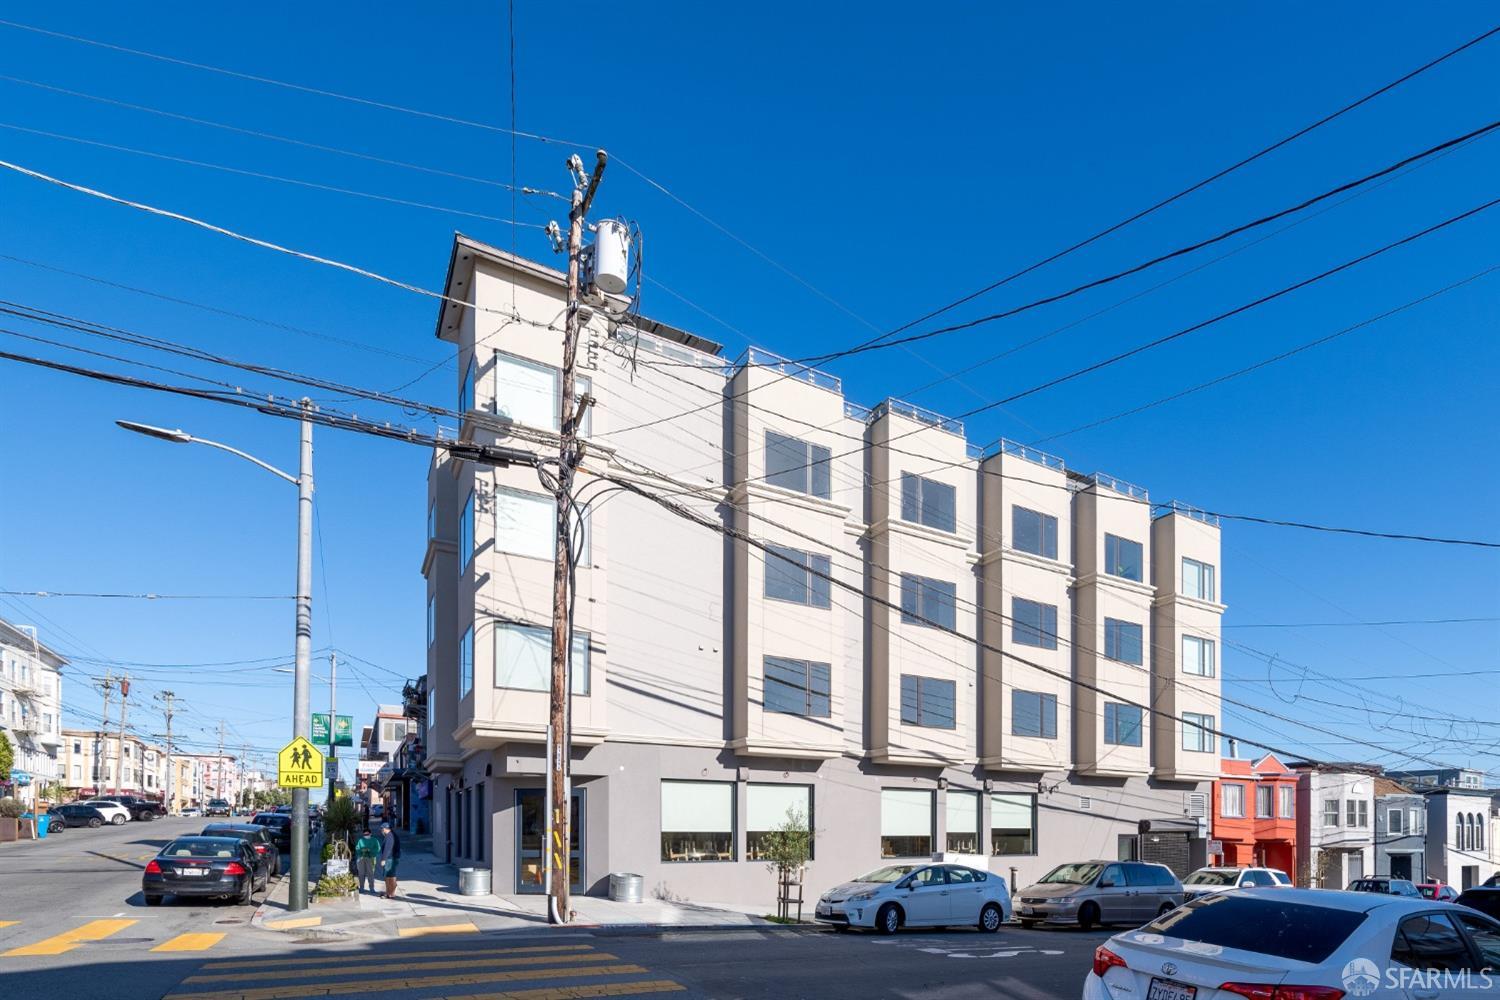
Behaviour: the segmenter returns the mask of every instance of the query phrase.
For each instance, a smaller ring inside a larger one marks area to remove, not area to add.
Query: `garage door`
[[[1163,864],[1169,867],[1181,880],[1193,871],[1190,861],[1188,833],[1183,832],[1151,832],[1140,836],[1140,860]]]

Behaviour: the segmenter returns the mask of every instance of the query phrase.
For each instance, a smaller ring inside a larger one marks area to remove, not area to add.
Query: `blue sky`
[[[516,4],[516,118],[521,129],[605,147],[615,155],[597,209],[640,221],[649,249],[645,312],[741,349],[749,342],[791,356],[836,350],[915,317],[1112,223],[1377,87],[1491,26],[1487,5],[1098,5],[1067,11],[964,4],[914,15],[906,6],[580,5],[572,26],[554,5]],[[1101,470],[1208,509],[1377,529],[1496,539],[1496,274],[1253,375],[1045,445],[1079,470]],[[1500,669],[1500,624],[1360,625],[1354,623],[1496,616],[1500,560],[1493,551],[1341,537],[1232,522],[1224,529],[1225,691],[1293,721],[1227,708],[1223,728],[1320,757],[1401,763],[1406,752],[1494,769],[1500,729],[1496,707],[1494,676],[1416,676]],[[292,592],[294,490],[230,456],[157,444],[116,430],[116,417],[185,428],[292,467],[296,426],[221,407],[0,364],[0,589],[281,596]],[[457,390],[428,300],[5,173],[0,178],[0,296],[362,386],[402,391],[446,406]],[[953,414],[1209,316],[1496,197],[1500,139],[1491,135],[1262,240],[1264,232],[1020,318],[830,366],[857,402],[895,395]],[[510,99],[505,4],[467,5],[440,15],[398,4],[270,17],[179,3],[137,8],[15,2],[4,16],[31,25],[449,116],[507,125]],[[423,666],[424,451],[319,430],[315,646],[346,650],[338,701],[363,722]],[[544,259],[550,255],[537,229],[243,176],[0,127],[0,158],[429,287],[441,284],[453,229]],[[290,602],[0,598],[0,616],[41,624],[46,640],[81,659],[66,696],[75,724],[99,708],[80,676],[112,663],[219,665],[133,667],[144,695],[171,686],[190,708],[188,739],[210,743],[223,716],[231,745],[279,746],[290,692]],[[1496,38],[1131,228],[953,313],[970,317],[1053,292],[1292,203],[1486,123],[1495,116]],[[1343,275],[1153,352],[969,422],[969,439],[1034,441],[1175,392],[1382,312],[1496,265],[1497,209]],[[512,180],[509,136],[260,84],[0,26],[0,64],[10,77],[476,177]],[[205,127],[0,79],[0,123],[505,219],[514,211],[509,191]],[[519,140],[514,154],[520,183],[562,190],[564,147]],[[922,393],[917,385],[1108,308],[1045,342]],[[10,259],[45,264],[254,317],[254,323],[166,302]],[[794,280],[619,165],[635,167],[803,280]],[[535,225],[558,215],[556,202],[517,197],[514,217]],[[2,334],[3,349],[121,368]],[[85,337],[8,320],[3,328],[76,343]],[[1299,679],[1304,668],[1360,680],[1340,686]],[[159,731],[159,717],[136,703],[144,731]]]

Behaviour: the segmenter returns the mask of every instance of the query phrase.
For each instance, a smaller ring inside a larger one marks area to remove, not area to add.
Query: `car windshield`
[[[882,867],[857,878],[852,881],[867,883],[888,883],[896,881],[913,871],[916,866],[908,865],[892,865]]]
[[[1184,885],[1224,886],[1228,886],[1237,884],[1239,872],[1213,871],[1205,870],[1192,873],[1185,881]]]
[[[1349,887],[1349,891],[1364,892],[1386,893],[1392,891],[1389,883],[1367,879],[1354,881]]]
[[[1275,880],[1279,885],[1290,886],[1293,884],[1291,879],[1285,872],[1278,870],[1272,870],[1272,874]]]
[[[1040,880],[1040,884],[1070,884],[1083,885],[1092,883],[1100,873],[1101,865],[1094,863],[1077,863],[1061,865],[1055,868]]]
[[[1304,962],[1319,963],[1327,959],[1365,919],[1365,913],[1297,903],[1287,903],[1252,894],[1211,894],[1171,912],[1144,926],[1143,931],[1223,948],[1230,948]]]
[[[173,857],[233,857],[236,853],[235,846],[219,838],[198,837],[194,838],[181,838],[168,844],[161,852],[162,856]]]

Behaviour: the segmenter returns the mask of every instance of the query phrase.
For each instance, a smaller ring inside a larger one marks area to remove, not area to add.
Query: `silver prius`
[[[1011,918],[1010,896],[1005,880],[998,875],[958,865],[940,864],[897,864],[884,866],[822,894],[815,909],[816,920],[840,927],[868,927],[889,935],[904,926],[975,926],[986,932],[993,932]]]

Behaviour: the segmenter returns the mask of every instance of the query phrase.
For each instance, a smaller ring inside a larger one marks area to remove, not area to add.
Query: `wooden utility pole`
[[[126,720],[128,707],[129,679],[128,674],[120,680],[121,699],[119,733],[119,754],[117,760],[115,794],[122,794],[124,787],[124,772]]]
[[[169,690],[160,693],[157,697],[164,702],[164,712],[166,727],[166,767],[167,787],[164,803],[167,814],[172,815],[174,811],[175,795],[177,785],[173,762],[172,726],[174,714],[175,694]]]
[[[581,323],[583,235],[585,219],[606,165],[606,153],[599,149],[592,175],[585,177],[580,159],[574,154],[566,163],[574,179],[569,218],[566,316],[559,409],[560,445],[555,491],[556,536],[548,741],[550,803],[546,843],[549,902],[548,923],[561,924],[569,922],[571,796],[570,781],[571,734],[569,725],[571,621],[569,613],[571,580],[573,573],[571,484],[579,456],[577,434],[578,418],[574,401],[576,356]]]
[[[336,706],[336,672],[337,666],[336,651],[329,651],[330,669],[330,697],[329,728],[327,792],[325,806],[332,803],[336,793],[336,781],[338,774],[336,747],[338,741]]]
[[[218,729],[218,749],[216,767],[215,797],[228,801],[224,789],[224,754],[223,750],[225,722],[221,718]]]
[[[99,683],[103,696],[103,707],[98,740],[95,744],[95,757],[92,777],[96,787],[96,794],[104,794],[108,771],[108,758],[107,747],[110,704],[115,683],[112,673],[107,671],[105,679]]]

